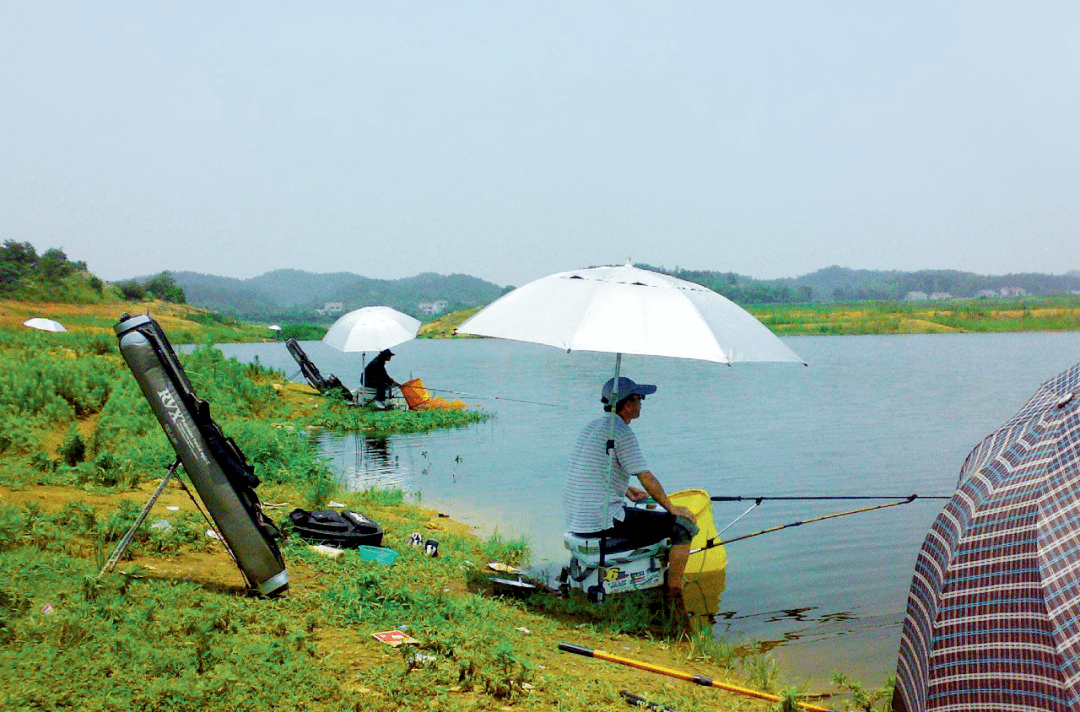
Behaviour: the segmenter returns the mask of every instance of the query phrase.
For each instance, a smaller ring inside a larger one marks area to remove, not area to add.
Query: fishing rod
[[[650,710],[654,712],[676,712],[675,710],[657,703],[651,702],[640,696],[625,690],[620,690],[620,695],[632,706]]]
[[[712,548],[773,532],[810,523],[866,512],[908,504],[916,500],[916,496],[912,495],[900,501],[820,516],[776,526],[744,535],[725,540],[719,540],[719,536],[712,538],[703,546],[689,552],[693,554]],[[750,511],[748,509],[740,518]]]
[[[716,681],[706,676],[698,675],[611,654],[601,650],[596,650],[561,641],[558,645],[559,650],[584,656],[597,658],[639,669],[665,675],[707,687],[713,687],[738,694],[752,697],[773,702],[779,702],[781,698],[773,694]],[[796,702],[800,707],[815,712],[831,712],[826,708],[803,702]]]
[[[485,399],[503,400],[523,403],[540,405],[549,407],[566,408],[567,406],[542,402],[518,399],[499,396],[488,396],[452,390],[448,389],[432,388],[425,385],[424,388],[429,391],[455,394],[461,396]]]

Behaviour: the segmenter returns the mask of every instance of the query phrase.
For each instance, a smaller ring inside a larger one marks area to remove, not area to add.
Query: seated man
[[[376,391],[375,402],[378,406],[384,408],[392,386],[400,387],[401,384],[390,377],[386,370],[385,365],[394,355],[389,349],[384,349],[365,367],[361,384]]]
[[[609,536],[627,538],[649,543],[671,538],[667,584],[669,594],[680,594],[691,540],[697,532],[694,515],[685,507],[677,507],[669,499],[659,481],[649,470],[629,423],[640,416],[642,400],[657,390],[655,385],[638,384],[622,376],[617,392],[618,402],[614,404],[614,452],[609,472],[607,445],[611,436],[612,418],[609,414],[593,420],[583,429],[570,459],[564,494],[564,507],[568,530],[590,536]],[[624,496],[637,503],[651,496],[666,512],[652,511],[623,506]],[[605,411],[611,413],[614,379],[610,379],[602,388],[601,400]],[[636,476],[644,490],[629,485],[630,475]]]

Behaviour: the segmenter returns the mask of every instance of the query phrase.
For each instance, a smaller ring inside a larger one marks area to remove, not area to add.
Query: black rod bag
[[[345,510],[340,512],[333,510],[323,510],[309,511],[297,508],[290,513],[289,518],[294,533],[306,541],[342,548],[355,548],[362,545],[381,547],[384,532],[381,526],[361,513]]]
[[[223,436],[218,425],[210,417],[208,403],[198,399],[168,340],[156,321],[148,315],[129,316],[125,314],[114,328],[119,340],[120,351],[202,500],[252,589],[264,596],[278,595],[288,590],[288,574],[275,538],[278,530],[263,513],[255,489],[260,482],[233,440]]]
[[[319,370],[310,359],[295,338],[288,338],[285,342],[287,348],[299,366],[309,384],[321,393],[328,393],[336,390],[340,392],[346,401],[350,401],[354,399],[351,391],[333,374],[328,378],[323,377]]]

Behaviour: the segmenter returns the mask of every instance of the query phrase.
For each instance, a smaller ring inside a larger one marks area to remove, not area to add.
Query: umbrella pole
[[[609,432],[609,437],[607,441],[607,453],[608,457],[607,466],[607,475],[609,482],[613,468],[614,446],[614,436],[616,412],[616,406],[618,402],[618,394],[619,378],[621,363],[621,353],[617,353],[616,360],[615,373],[613,382],[612,397],[609,402],[611,408],[611,412]]]

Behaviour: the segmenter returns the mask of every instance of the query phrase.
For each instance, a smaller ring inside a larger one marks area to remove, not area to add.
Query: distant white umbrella
[[[49,332],[67,332],[67,329],[61,324],[55,320],[44,318],[32,318],[23,322],[23,325],[31,328]]]
[[[352,311],[340,317],[330,328],[321,341],[342,352],[358,352],[381,351],[415,338],[421,324],[420,320],[385,306],[373,306]]]
[[[280,332],[282,329],[279,325],[273,324],[268,327],[268,329],[276,332]]]

